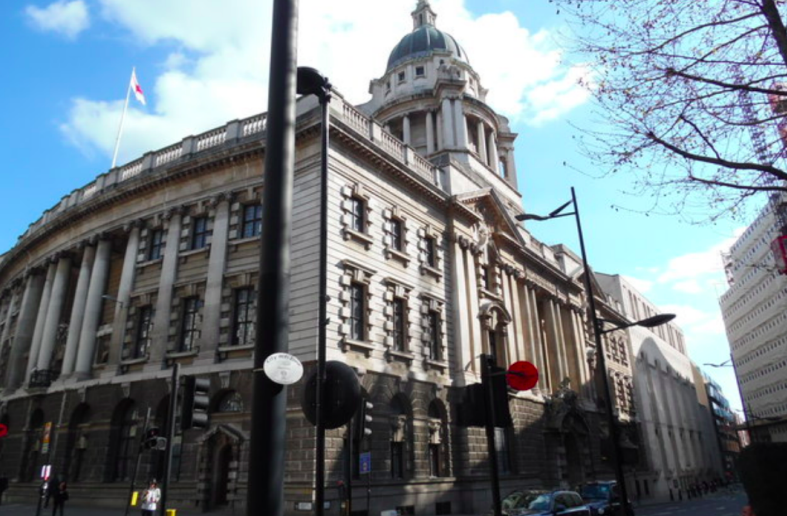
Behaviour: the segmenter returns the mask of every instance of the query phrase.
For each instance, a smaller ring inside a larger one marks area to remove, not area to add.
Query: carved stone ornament
[[[391,438],[392,442],[404,442],[406,437],[406,425],[407,419],[406,415],[398,415],[396,416],[392,416],[391,419],[392,436]]]
[[[475,237],[475,242],[478,248],[482,249],[486,247],[491,237],[491,231],[488,225],[482,222],[478,222],[474,227]]]
[[[428,423],[429,435],[429,444],[441,444],[441,438],[442,422],[438,419],[430,419]]]

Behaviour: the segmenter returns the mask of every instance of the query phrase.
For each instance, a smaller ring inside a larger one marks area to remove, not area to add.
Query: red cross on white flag
[[[136,98],[142,105],[146,105],[145,97],[142,89],[138,82],[135,72],[135,70],[132,70],[131,83],[131,87],[134,93]]]

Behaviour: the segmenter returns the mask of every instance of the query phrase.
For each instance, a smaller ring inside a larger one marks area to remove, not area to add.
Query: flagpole
[[[118,131],[114,150],[112,163],[111,168],[115,168],[119,147],[121,137],[126,113],[128,107],[131,90],[132,81],[135,71],[135,67],[132,67],[132,73],[130,77],[126,97]]]

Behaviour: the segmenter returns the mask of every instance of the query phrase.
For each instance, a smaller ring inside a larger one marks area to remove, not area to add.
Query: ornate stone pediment
[[[485,188],[480,190],[459,195],[454,198],[455,202],[470,210],[477,216],[477,221],[474,226],[474,243],[480,248],[485,246],[491,241],[507,241],[517,246],[524,247],[525,243],[520,234],[516,221],[508,210],[504,208],[505,204],[499,196],[492,188]]]

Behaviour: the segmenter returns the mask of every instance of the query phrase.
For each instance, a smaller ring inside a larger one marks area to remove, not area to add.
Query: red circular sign
[[[530,390],[538,383],[538,370],[532,363],[525,361],[518,361],[511,365],[508,370],[506,376],[508,384],[511,388],[520,391]]]
[[[4,424],[0,424],[0,438],[1,438],[5,437],[8,433],[8,427]]]

